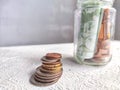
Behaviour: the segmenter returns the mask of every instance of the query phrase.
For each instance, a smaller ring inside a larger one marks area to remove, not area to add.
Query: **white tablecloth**
[[[25,46],[7,47],[1,47],[0,50],[0,90],[120,90],[120,42],[115,41],[115,42],[112,43],[113,49],[113,56],[112,61],[108,64],[104,66],[95,66],[79,65],[78,62],[77,64],[73,58],[73,44],[62,44],[42,45]],[[40,58],[48,52],[57,52],[62,54],[63,56],[62,63],[63,61],[63,74],[59,81],[55,84],[51,86],[47,87],[37,87],[33,85],[29,82],[29,79],[37,67],[41,65],[41,63]]]

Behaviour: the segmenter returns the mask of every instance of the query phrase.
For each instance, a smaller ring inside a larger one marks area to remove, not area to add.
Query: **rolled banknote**
[[[101,3],[99,2],[97,1],[99,0],[86,0],[88,1],[84,1],[82,5],[81,18],[80,31],[79,29],[77,48],[77,58],[82,61],[85,59],[88,59],[93,57],[94,55],[97,41],[99,30],[102,19],[101,18],[103,14],[103,11],[101,7],[100,8]]]

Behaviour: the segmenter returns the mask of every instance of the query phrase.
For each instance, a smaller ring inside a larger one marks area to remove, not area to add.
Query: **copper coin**
[[[46,56],[47,59],[57,59],[62,58],[62,55],[59,53],[47,53]]]
[[[42,64],[49,65],[55,65],[61,63],[60,61],[54,62],[50,63],[52,62],[43,62],[42,60]]]
[[[45,57],[41,58],[42,61],[48,63],[56,62],[61,59],[48,59],[44,56]]]
[[[49,61],[43,61],[42,59],[42,64],[54,64],[61,63],[60,59],[59,59],[55,61],[51,61],[47,62]]]
[[[42,64],[47,65],[54,65],[61,64],[61,61],[59,60],[56,62],[51,63],[43,62],[42,63]]]

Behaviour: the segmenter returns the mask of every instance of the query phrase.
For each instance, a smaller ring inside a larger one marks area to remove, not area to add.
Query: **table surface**
[[[62,44],[41,45],[24,46],[6,47],[1,47],[0,50],[0,90],[120,90],[120,59],[119,61],[120,55],[120,42],[116,41],[112,42],[112,47],[113,57],[110,63],[104,66],[93,66],[81,65],[75,62],[74,58],[73,57],[73,45],[72,43]],[[40,58],[49,52],[57,52],[62,54],[63,56],[62,62],[63,64],[63,74],[59,81],[55,84],[51,86],[47,87],[37,87],[33,85],[29,82],[29,79],[37,67],[41,65],[41,63]]]

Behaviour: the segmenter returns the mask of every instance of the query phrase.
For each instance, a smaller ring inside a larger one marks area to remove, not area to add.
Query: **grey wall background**
[[[74,0],[0,0],[0,44],[1,46],[8,45],[14,45],[33,44],[38,44],[55,43],[72,42],[73,38],[73,12],[75,8],[76,1]]]
[[[117,10],[116,21],[116,25],[115,34],[115,38],[116,40],[120,40],[120,0],[115,0],[114,6]]]
[[[0,46],[9,45],[15,45],[40,44],[55,43],[72,42],[73,40],[73,23],[74,11],[76,7],[76,0],[0,0]],[[117,21],[118,22],[120,21],[119,14],[120,16],[119,8],[120,0],[116,0],[115,6],[118,10]],[[116,32],[115,37],[116,39],[120,39],[119,32],[119,27],[120,27],[119,23],[117,23],[116,24]]]

